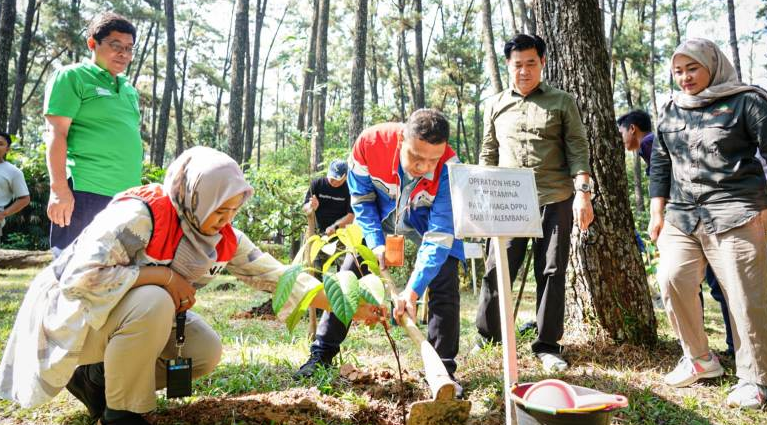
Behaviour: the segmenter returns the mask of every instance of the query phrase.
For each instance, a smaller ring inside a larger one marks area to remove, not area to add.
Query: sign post
[[[512,292],[507,253],[507,244],[512,237],[542,237],[542,231],[537,192],[533,171],[529,169],[518,169],[460,164],[450,164],[448,168],[453,211],[454,228],[456,237],[491,237],[496,261],[496,275],[498,280],[499,306],[503,343],[504,385],[504,394],[506,417],[506,424],[511,425],[514,409],[511,400],[511,387],[518,379],[515,327],[513,316]]]

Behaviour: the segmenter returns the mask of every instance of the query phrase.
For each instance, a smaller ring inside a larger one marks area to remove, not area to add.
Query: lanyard
[[[185,343],[185,334],[186,311],[176,314],[176,342],[175,344],[178,349],[178,357],[181,357],[181,350]]]

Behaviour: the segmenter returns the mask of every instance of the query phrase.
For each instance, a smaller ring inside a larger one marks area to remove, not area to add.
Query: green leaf
[[[378,263],[378,259],[371,249],[366,246],[362,244],[354,245],[355,250],[359,253],[363,260]]]
[[[348,226],[347,227],[347,228],[338,229],[334,234],[338,239],[340,241],[347,247],[353,246],[353,245],[349,243]]]
[[[299,303],[296,308],[288,317],[286,321],[286,326],[291,333],[295,327],[300,320],[306,312],[308,310],[309,306],[318,293],[323,290],[323,285],[320,284],[305,294],[301,301]]]
[[[325,276],[324,283],[325,292],[333,312],[344,325],[348,326],[358,307],[360,295],[358,279],[351,271],[342,271],[334,275]]]
[[[322,274],[325,274],[335,261],[342,255],[346,254],[346,251],[339,251],[341,252],[337,252],[330,257],[323,265],[322,270]]]
[[[361,265],[367,265],[369,270],[374,274],[380,276],[381,274],[379,262],[376,260],[374,261],[366,260],[361,263]]]
[[[356,247],[362,244],[363,240],[363,234],[362,230],[360,226],[356,224],[351,224],[345,227],[345,228],[350,244],[346,246],[352,246]]]
[[[317,238],[312,244],[311,246],[310,253],[310,263],[314,262],[318,254],[322,248],[326,243],[326,241],[321,238]]]
[[[279,277],[272,300],[272,306],[275,313],[279,313],[279,312],[288,300],[296,282],[299,274],[303,271],[303,265],[292,265],[287,268],[283,274]]]
[[[310,236],[300,249],[290,264],[295,265],[302,264],[304,261],[304,257],[307,249],[308,249],[312,246],[314,242],[322,238],[318,235],[314,235]],[[310,265],[310,263],[304,265]]]
[[[369,274],[359,279],[360,293],[361,296],[367,303],[379,306],[384,304],[386,298],[385,295],[385,287],[380,277],[374,274]]]

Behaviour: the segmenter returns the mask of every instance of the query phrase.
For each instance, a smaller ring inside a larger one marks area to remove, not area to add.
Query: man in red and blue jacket
[[[463,243],[454,236],[452,208],[447,165],[458,161],[456,154],[448,145],[449,123],[442,113],[433,109],[421,109],[414,112],[405,124],[397,123],[378,124],[363,131],[355,142],[350,158],[348,181],[355,221],[362,227],[366,243],[378,257],[381,267],[385,266],[383,261],[385,234],[397,234],[404,235],[419,246],[414,269],[405,288],[396,299],[395,317],[405,311],[414,317],[416,300],[429,288],[429,312],[428,339],[442,359],[451,377],[456,368],[455,358],[459,344],[459,315],[458,264],[464,260]],[[311,348],[312,356],[296,376],[310,376],[319,364],[329,366],[348,330],[332,313],[324,313]],[[346,261],[342,268],[352,269],[354,261]]]

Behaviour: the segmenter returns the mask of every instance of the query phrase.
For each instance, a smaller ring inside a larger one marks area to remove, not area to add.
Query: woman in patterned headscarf
[[[718,47],[710,40],[695,38],[682,43],[672,55],[672,73],[680,89],[664,107],[658,123],[657,140],[652,153],[650,183],[651,208],[650,237],[657,241],[660,253],[658,279],[670,323],[681,340],[684,354],[676,368],[665,376],[665,383],[675,387],[687,386],[702,378],[718,377],[724,373],[719,361],[710,350],[703,324],[703,312],[697,296],[708,263],[718,278],[730,312],[736,355],[736,374],[740,380],[726,398],[730,406],[758,408],[764,404],[767,393],[767,294],[767,242],[763,218],[767,203],[767,185],[762,167],[755,154],[767,151],[767,93],[762,89],[739,82],[733,67]]]
[[[244,235],[229,224],[239,208],[254,193],[237,164],[225,154],[209,148],[196,147],[186,151],[170,165],[163,185],[156,184],[134,188],[116,196],[111,203],[56,260],[33,281],[20,309],[0,366],[0,396],[27,406],[39,405],[55,396],[64,386],[84,403],[93,417],[99,417],[102,424],[147,424],[140,414],[155,409],[155,390],[167,385],[163,360],[176,358],[174,316],[194,306],[196,290],[207,283],[223,268],[257,289],[271,291],[286,267],[268,254],[261,251]],[[192,377],[196,378],[212,371],[221,358],[221,342],[214,330],[198,315],[188,311],[185,327],[186,342],[181,355],[192,358]],[[289,301],[281,313],[288,314],[309,290],[320,284],[309,274],[301,274]],[[327,304],[321,292],[315,302],[319,307]]]

